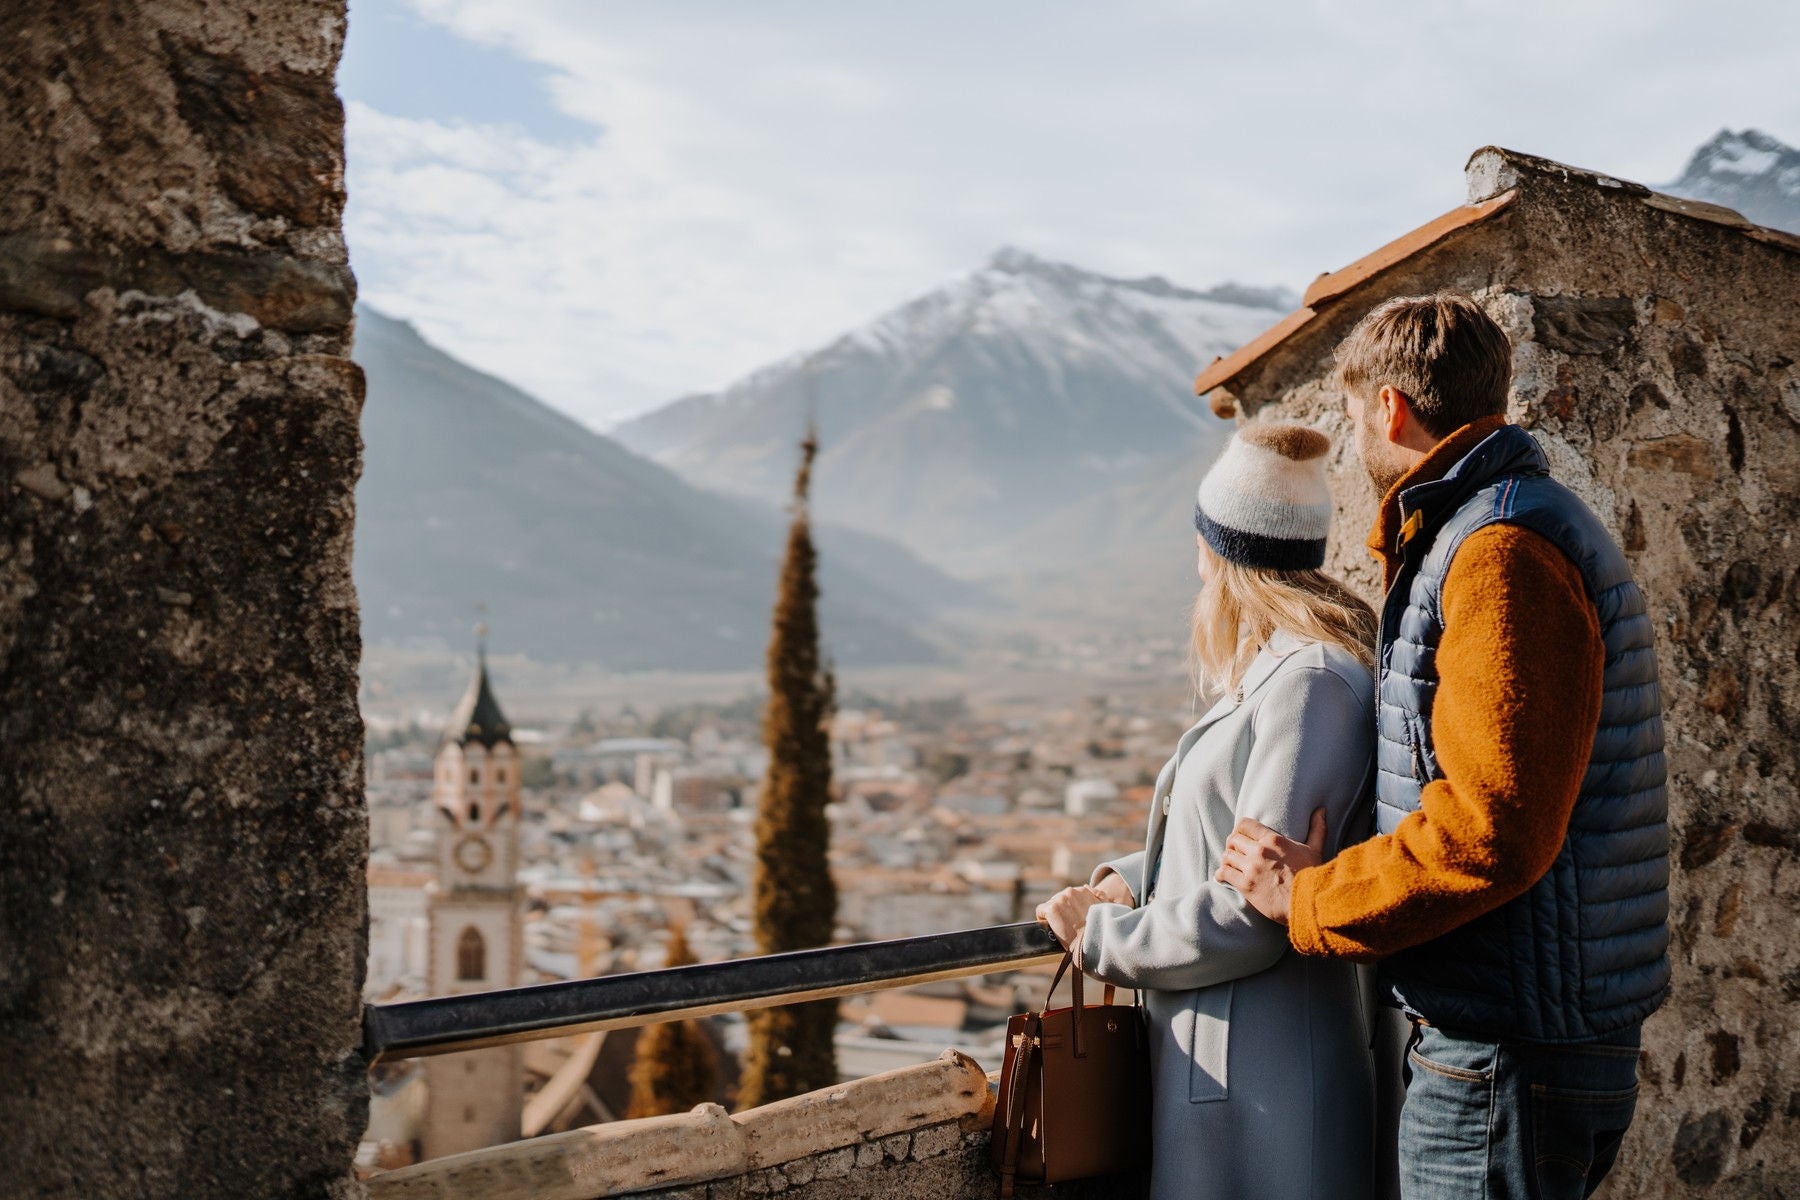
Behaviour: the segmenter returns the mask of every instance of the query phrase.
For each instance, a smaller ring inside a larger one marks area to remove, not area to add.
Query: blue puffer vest
[[[1458,547],[1472,532],[1496,522],[1526,527],[1552,541],[1579,569],[1596,608],[1606,653],[1599,729],[1562,847],[1549,871],[1523,894],[1452,932],[1386,959],[1381,976],[1401,1006],[1437,1026],[1487,1036],[1549,1043],[1588,1040],[1638,1023],[1659,1006],[1668,991],[1667,922],[1668,844],[1661,705],[1651,623],[1621,551],[1582,500],[1549,477],[1545,455],[1527,432],[1508,425],[1483,440],[1441,480],[1412,487],[1401,493],[1402,518],[1414,529],[1401,548],[1403,559],[1384,605],[1380,638],[1378,825],[1387,834],[1420,805],[1422,786],[1442,777],[1432,741],[1432,707],[1438,683],[1435,655],[1443,632],[1441,586]]]

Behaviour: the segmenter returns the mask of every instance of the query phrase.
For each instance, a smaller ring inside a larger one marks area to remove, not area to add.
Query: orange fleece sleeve
[[[1503,523],[1478,530],[1460,546],[1443,583],[1444,628],[1437,656],[1439,684],[1432,716],[1433,744],[1443,776],[1423,789],[1420,809],[1404,818],[1393,832],[1346,848],[1331,861],[1294,876],[1289,941],[1303,954],[1374,960],[1443,935],[1526,891],[1549,867],[1560,849],[1598,729],[1605,653],[1596,613],[1576,566],[1543,536]]]

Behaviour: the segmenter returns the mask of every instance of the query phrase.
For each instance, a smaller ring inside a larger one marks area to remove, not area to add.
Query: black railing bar
[[[770,1007],[1053,963],[1062,951],[1047,927],[1029,922],[920,937],[828,947],[766,956],[364,1007],[364,1052],[369,1062],[456,1052],[512,1043]]]

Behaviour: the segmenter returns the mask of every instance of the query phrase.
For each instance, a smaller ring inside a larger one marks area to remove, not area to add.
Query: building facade
[[[436,883],[429,900],[428,994],[440,996],[517,986],[522,962],[521,891],[517,883],[521,761],[507,721],[490,687],[483,651],[468,690],[453,713],[435,758],[432,804],[438,821]],[[428,1159],[517,1140],[521,1135],[523,1064],[518,1046],[504,1046],[425,1059],[429,1098],[421,1135],[421,1155]]]

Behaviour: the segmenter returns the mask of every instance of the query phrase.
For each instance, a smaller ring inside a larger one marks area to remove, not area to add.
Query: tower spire
[[[453,712],[445,731],[445,739],[465,745],[476,742],[490,748],[501,742],[511,742],[511,728],[494,695],[488,676],[486,657],[488,627],[485,620],[479,620],[474,627],[477,643],[478,659],[475,672],[462,699]],[[486,604],[476,604],[478,616],[486,613]]]

